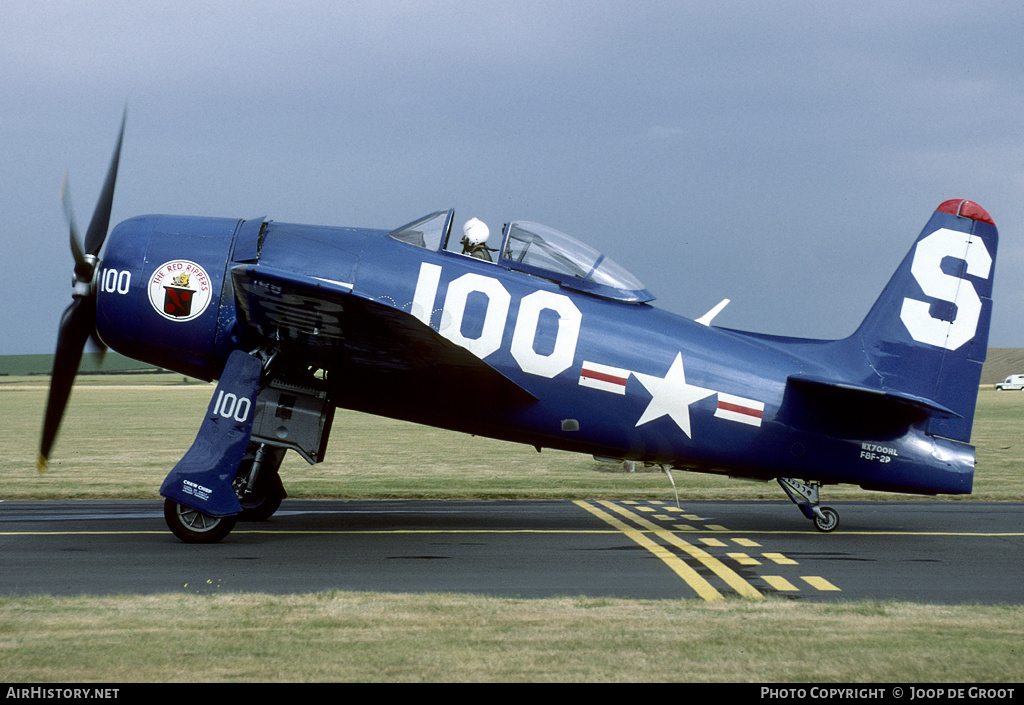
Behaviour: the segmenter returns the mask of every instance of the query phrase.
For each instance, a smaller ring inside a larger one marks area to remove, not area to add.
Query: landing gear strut
[[[276,512],[287,495],[280,478],[278,471],[287,449],[272,447],[263,443],[250,443],[233,483],[233,487],[243,510],[238,516],[239,521],[266,521]]]
[[[807,518],[812,520],[816,528],[822,532],[830,532],[837,528],[839,521],[838,514],[833,508],[819,505],[819,493],[820,483],[814,481],[807,483],[791,478],[777,478],[778,482],[790,498]]]
[[[246,453],[232,484],[243,510],[238,514],[218,517],[207,514],[170,499],[165,499],[164,510],[165,521],[174,535],[185,543],[217,543],[226,537],[239,521],[264,521],[275,513],[287,495],[281,482],[278,470],[286,450],[282,448],[273,448],[261,443],[252,443]]]
[[[179,539],[188,543],[215,543],[227,537],[237,521],[262,521],[273,515],[287,496],[278,473],[286,449],[293,449],[312,465],[322,460],[334,412],[321,379],[311,376],[300,380],[311,384],[304,386],[274,379],[260,385],[272,357],[233,350],[229,357],[195,441],[187,453],[169,474],[161,487],[161,493],[167,500],[164,513],[168,526]]]

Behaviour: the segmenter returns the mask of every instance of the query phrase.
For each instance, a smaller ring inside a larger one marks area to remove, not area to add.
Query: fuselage
[[[401,311],[472,354],[536,399],[530,403],[509,405],[475,396],[471,401],[433,392],[435,398],[408,397],[369,365],[347,370],[345,354],[332,354],[312,362],[324,370],[335,405],[530,445],[764,479],[785,475],[906,491],[969,492],[974,449],[927,436],[919,425],[891,424],[849,416],[840,424],[821,422],[804,400],[795,400],[788,379],[794,375],[824,376],[847,363],[829,341],[785,341],[714,328],[667,312],[645,302],[629,302],[581,291],[562,281],[452,252],[405,243],[380,230],[308,226],[223,219],[146,216],[123,222],[110,234],[99,279],[97,331],[106,343],[123,354],[203,379],[216,379],[229,351],[255,343],[240,326],[230,275],[231,266],[246,262],[352,288],[352,295]],[[933,473],[935,457],[947,458],[946,469]]]

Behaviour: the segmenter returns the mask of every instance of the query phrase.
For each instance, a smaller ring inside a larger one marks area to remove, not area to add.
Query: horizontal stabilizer
[[[906,391],[871,386],[845,380],[838,380],[802,374],[788,376],[786,393],[778,417],[781,422],[795,428],[836,438],[859,439],[882,439],[902,436],[908,427],[940,421],[949,423],[962,421],[961,414],[938,402]]]
[[[960,414],[938,403],[928,399],[900,391],[875,388],[843,382],[838,382],[806,375],[797,374],[789,376],[788,381],[797,387],[815,388],[818,392],[827,394],[830,389],[841,395],[864,396],[866,400],[905,406],[930,415],[938,415],[944,418],[963,418]]]

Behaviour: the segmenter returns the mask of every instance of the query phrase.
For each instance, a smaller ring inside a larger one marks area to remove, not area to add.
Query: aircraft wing
[[[350,391],[376,397],[395,397],[425,400],[436,406],[453,403],[526,405],[537,400],[535,396],[462,347],[454,344],[407,312],[387,302],[374,300],[353,292],[352,284],[312,277],[258,265],[242,264],[230,269],[241,323],[245,335],[274,344],[285,358],[296,364],[314,365],[328,371],[329,378]]]

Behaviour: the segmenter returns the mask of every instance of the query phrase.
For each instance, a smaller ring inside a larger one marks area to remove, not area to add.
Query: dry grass
[[[357,593],[290,596],[242,595],[0,599],[0,681],[41,682],[235,681],[530,682],[666,681],[687,682],[1019,682],[1024,676],[1024,607],[964,607],[953,609],[897,603],[805,604],[783,601],[706,603],[575,598],[523,600],[447,595],[416,596]]]

